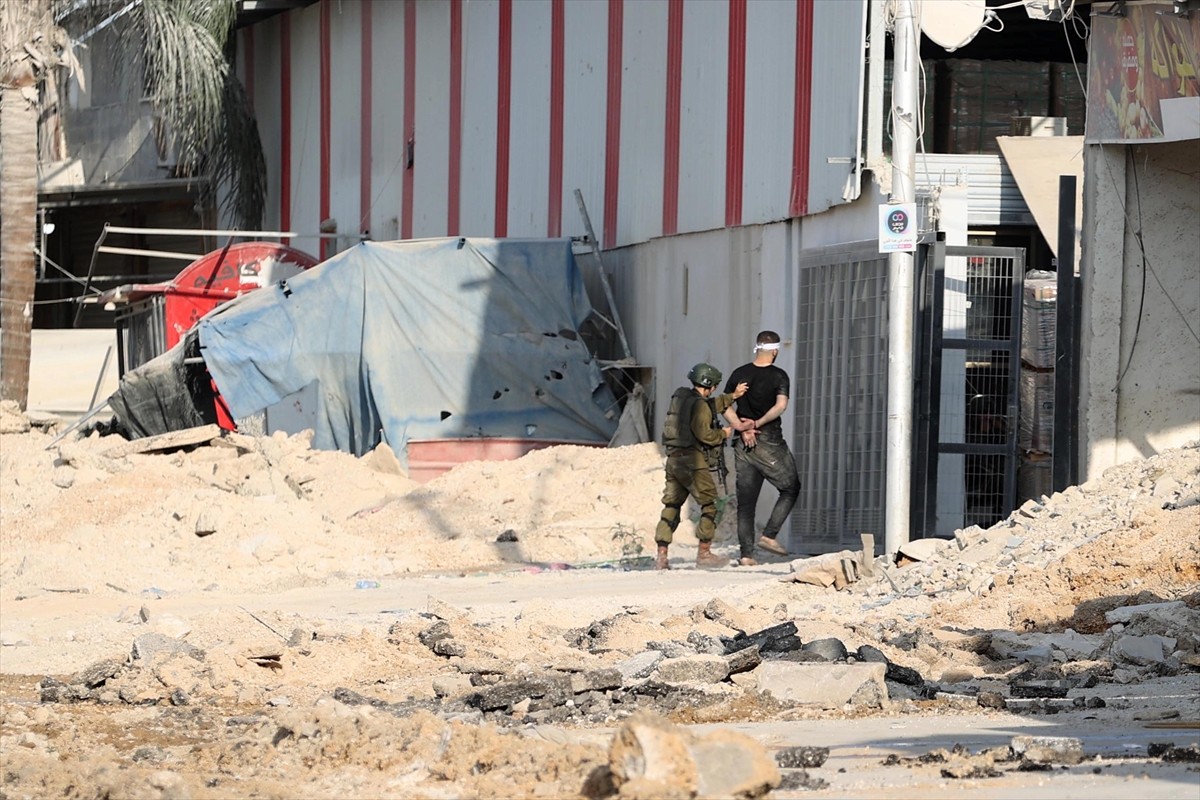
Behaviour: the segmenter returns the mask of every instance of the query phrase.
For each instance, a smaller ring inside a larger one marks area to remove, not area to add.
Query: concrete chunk
[[[623,685],[623,675],[617,668],[607,668],[572,674],[570,677],[572,690],[576,694],[594,691],[600,691],[618,688]]]
[[[1175,640],[1155,635],[1145,636],[1123,635],[1113,643],[1112,651],[1114,658],[1118,660],[1143,666],[1161,663],[1165,660],[1166,654],[1174,650]]]
[[[962,710],[970,710],[977,709],[980,704],[976,696],[958,693],[942,692],[936,692],[935,699],[946,704],[952,708]]]
[[[553,704],[562,704],[573,696],[570,676],[565,674],[549,674],[543,676],[504,682],[483,689],[468,699],[468,704],[485,711],[511,707],[525,699],[534,698]]]
[[[880,663],[836,664],[821,663],[817,664],[773,660],[766,661],[755,670],[759,688],[781,701],[829,709],[839,708],[852,701],[873,707],[881,707],[886,704],[888,696],[885,680],[887,665]]]
[[[756,798],[764,795],[780,783],[781,774],[763,746],[746,734],[725,730],[717,730],[692,742],[690,750],[698,770],[697,798]]]
[[[131,654],[134,659],[143,661],[149,664],[159,656],[179,653],[190,656],[197,660],[203,660],[203,652],[187,642],[159,633],[148,633],[137,637],[132,644]]]
[[[637,654],[617,664],[616,669],[621,673],[623,685],[627,685],[632,682],[649,676],[664,659],[664,655],[660,652],[651,650]]]
[[[1182,608],[1186,605],[1181,601],[1172,601],[1169,602],[1133,605],[1113,609],[1105,613],[1105,620],[1110,625],[1119,623],[1128,624],[1137,615],[1156,611]]]
[[[758,666],[762,662],[762,658],[758,648],[755,646],[734,652],[726,657],[726,661],[729,675],[733,675],[751,670]]]
[[[1056,763],[1072,765],[1080,763],[1082,759],[1082,743],[1080,739],[1071,737],[1017,736],[1012,739],[1011,746],[1014,752],[1026,760],[1036,763]]]
[[[725,679],[729,673],[729,667],[724,657],[712,655],[697,655],[688,657],[663,660],[658,666],[655,676],[665,683],[717,683]]]
[[[637,783],[647,789],[646,797],[656,790],[662,796],[667,787],[678,788],[684,797],[695,795],[698,780],[695,763],[691,757],[685,733],[667,720],[651,712],[639,711],[632,716],[616,731],[609,750],[609,767],[618,785]]]
[[[652,712],[639,711],[623,723],[614,736],[609,751],[609,767],[621,797],[695,798],[702,800],[721,798],[755,798],[764,796],[781,782],[780,772],[764,747],[751,737],[729,730],[717,730],[703,736],[697,736]]]

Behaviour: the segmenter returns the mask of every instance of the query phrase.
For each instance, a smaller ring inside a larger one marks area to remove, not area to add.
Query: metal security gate
[[[958,529],[974,525],[988,527],[1008,515],[1015,508],[1020,366],[1022,289],[1025,270],[1025,250],[1017,248],[958,247],[939,242],[930,246],[923,273],[924,288],[919,317],[919,380],[916,404],[912,536],[949,536]]]
[[[814,250],[801,255],[797,277],[797,326],[794,337],[796,356],[790,411],[794,423],[792,444],[801,484],[800,496],[790,518],[790,546],[794,552],[814,553],[861,547],[860,534],[871,531],[882,541],[886,490],[887,362],[887,256],[879,254],[876,240]]]

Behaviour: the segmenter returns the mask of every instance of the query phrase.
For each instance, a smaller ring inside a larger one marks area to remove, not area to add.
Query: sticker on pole
[[[917,223],[915,202],[901,204],[882,204],[879,208],[879,253],[915,252],[917,241]]]

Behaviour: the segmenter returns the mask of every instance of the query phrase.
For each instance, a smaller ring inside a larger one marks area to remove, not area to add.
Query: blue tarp
[[[384,440],[404,462],[409,439],[477,437],[515,437],[545,440],[608,442],[616,428],[616,402],[579,331],[592,310],[568,240],[446,239],[359,244],[302,274],[252,292],[212,312],[198,324],[201,355],[235,419],[254,415],[315,383],[318,402],[313,446],[363,455]]]

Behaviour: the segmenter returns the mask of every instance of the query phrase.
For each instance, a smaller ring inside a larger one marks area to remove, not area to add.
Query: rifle
[[[725,449],[722,445],[719,449],[717,459],[717,473],[721,487],[727,495],[729,492],[727,480],[728,476],[728,469],[725,458]]]
[[[714,469],[716,470],[720,488],[726,496],[729,492],[728,485],[728,470],[725,458],[725,443],[723,440],[722,443],[714,448],[716,461]],[[709,405],[710,410],[712,414],[712,425],[713,429],[721,429],[720,418],[716,410],[715,404],[712,398],[708,398],[706,401]],[[730,436],[731,443],[733,436]]]

